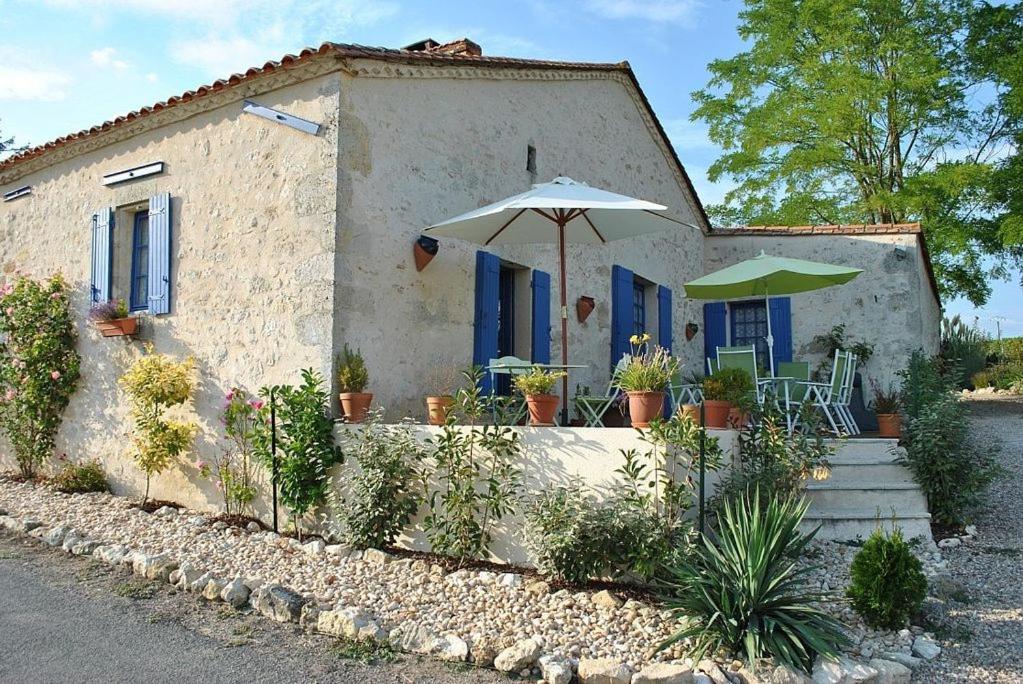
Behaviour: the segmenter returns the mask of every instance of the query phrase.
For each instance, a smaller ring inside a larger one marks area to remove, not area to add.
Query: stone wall
[[[159,352],[196,357],[199,381],[193,414],[202,426],[195,456],[206,457],[220,447],[218,417],[224,394],[235,384],[253,393],[266,384],[294,381],[301,367],[330,371],[335,235],[338,75],[329,73],[297,84],[276,86],[270,79],[256,100],[324,125],[317,137],[241,112],[242,91],[219,95],[219,107],[171,108],[153,117],[175,117],[159,127],[128,137],[109,134],[109,144],[67,160],[52,152],[55,163],[20,178],[9,171],[1,178],[3,191],[31,183],[32,195],[0,205],[0,263],[6,275],[18,270],[40,277],[62,270],[74,288],[73,304],[79,323],[82,381],[65,415],[56,449],[73,459],[102,458],[117,493],[140,493],[145,479],[126,455],[127,405],[116,381],[148,341]],[[144,318],[140,341],[101,337],[88,323],[92,216],[100,207],[117,207],[114,297],[127,297],[123,242],[131,239],[130,212],[159,191],[172,196],[172,309],[169,315]],[[185,502],[215,501],[215,493],[190,464],[180,463],[154,481],[153,496]],[[101,185],[101,175],[159,160],[167,165],[164,174],[111,187]],[[9,446],[0,447],[0,468],[12,467]]]
[[[813,337],[829,332],[834,325],[845,324],[848,338],[853,341],[864,339],[875,345],[874,355],[866,365],[864,376],[883,383],[897,382],[896,372],[904,367],[912,350],[921,349],[932,355],[937,352],[940,338],[940,305],[929,283],[919,241],[916,234],[838,235],[719,235],[709,235],[705,241],[706,271],[711,272],[755,256],[760,252],[861,268],[864,272],[848,284],[791,296],[792,314],[793,359],[810,361],[813,368],[823,359],[823,350],[813,343]]]

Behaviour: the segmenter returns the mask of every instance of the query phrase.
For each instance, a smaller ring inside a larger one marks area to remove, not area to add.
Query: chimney
[[[402,48],[411,51],[445,54],[460,56],[466,55],[473,56],[482,56],[482,49],[480,45],[467,38],[463,38],[443,44],[438,43],[432,39],[428,38]]]

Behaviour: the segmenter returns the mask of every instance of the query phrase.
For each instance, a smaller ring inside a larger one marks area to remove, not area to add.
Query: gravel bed
[[[999,445],[998,460],[1007,473],[994,483],[976,517],[977,536],[943,552],[949,564],[949,571],[940,584],[932,588],[940,597],[927,603],[927,612],[938,628],[937,632],[944,650],[940,659],[925,666],[918,673],[919,682],[1023,682],[1023,494],[1023,399],[973,394],[970,399],[972,435],[977,444]]]

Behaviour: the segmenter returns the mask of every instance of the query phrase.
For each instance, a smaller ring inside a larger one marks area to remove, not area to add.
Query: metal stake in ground
[[[271,437],[272,479],[272,517],[273,529],[275,533],[279,533],[278,524],[278,491],[279,463],[277,455],[277,433],[275,403],[275,387],[271,387],[269,395],[270,407]]]

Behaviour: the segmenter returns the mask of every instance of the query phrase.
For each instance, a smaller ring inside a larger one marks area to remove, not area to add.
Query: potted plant
[[[702,385],[704,400],[704,416],[705,426],[711,428],[726,428],[729,411],[731,406],[727,398],[727,388],[724,380],[717,375],[713,375],[705,378]]]
[[[632,352],[629,362],[618,372],[617,383],[628,397],[630,419],[633,427],[642,428],[648,427],[651,420],[662,414],[666,388],[679,367],[678,361],[672,357],[668,351],[658,346],[650,350],[649,346],[650,334],[645,334],[630,337]]]
[[[358,350],[352,351],[346,343],[342,352],[336,358],[336,376],[340,393],[339,397],[345,417],[350,423],[358,423],[363,421],[367,414],[374,395],[363,391],[368,383],[368,374],[363,357]]]
[[[738,368],[722,369],[718,374],[723,374],[722,379],[725,385],[725,398],[730,405],[727,420],[727,426],[732,428],[737,429],[749,422],[750,409],[755,402],[755,390],[751,376],[743,370]]]
[[[890,438],[901,438],[901,416],[899,412],[901,407],[900,394],[890,383],[886,388],[872,378],[870,382],[874,397],[871,406],[877,417],[879,436]]]
[[[562,371],[550,371],[540,367],[534,367],[525,374],[514,376],[514,388],[525,396],[532,426],[554,425],[554,418],[558,409],[559,399],[558,395],[551,393],[558,380],[567,374]]]
[[[456,365],[448,363],[433,367],[427,375],[427,384],[432,392],[425,397],[427,407],[428,423],[432,425],[445,425],[449,410],[454,405],[454,394],[460,384],[461,374]]]
[[[126,301],[122,299],[116,299],[94,304],[90,309],[89,318],[104,337],[125,336],[136,335],[138,326],[138,318],[131,316]]]

